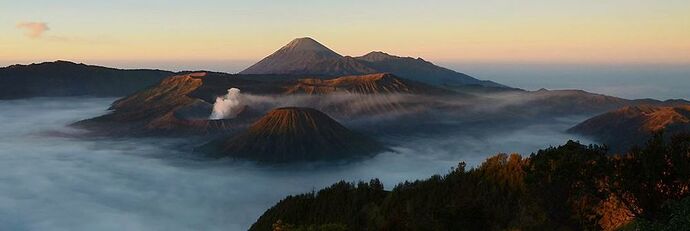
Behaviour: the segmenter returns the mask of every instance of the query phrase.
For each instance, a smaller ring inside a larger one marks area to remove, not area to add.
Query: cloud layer
[[[221,160],[202,160],[190,153],[189,143],[196,143],[191,139],[161,139],[147,138],[115,139],[82,139],[64,135],[77,132],[63,125],[104,113],[114,99],[65,98],[61,99],[35,98],[35,99],[0,101],[0,138],[0,193],[0,230],[246,230],[262,212],[287,195],[301,193],[327,186],[339,180],[368,180],[375,177],[380,178],[388,188],[401,181],[426,178],[433,174],[443,174],[462,160],[473,166],[496,152],[518,152],[526,154],[539,148],[564,143],[570,136],[560,132],[576,122],[565,120],[513,129],[476,134],[469,129],[459,129],[457,133],[422,137],[380,137],[386,141],[396,140],[395,152],[383,153],[371,159],[353,163],[316,163],[307,165],[275,167],[258,166],[243,161]],[[297,97],[285,102],[301,102]]]
[[[24,30],[26,36],[27,36],[31,38],[38,38],[42,37],[44,33],[50,29],[45,22],[21,22],[16,25],[17,28]]]

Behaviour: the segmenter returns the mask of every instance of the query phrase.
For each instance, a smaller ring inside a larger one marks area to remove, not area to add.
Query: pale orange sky
[[[655,63],[690,64],[690,1],[627,1],[617,0],[602,2],[593,0],[575,1],[485,1],[479,2],[457,1],[355,1],[348,2],[306,1],[291,3],[283,1],[256,1],[251,3],[228,1],[164,1],[160,0],[86,1],[69,0],[60,2],[35,0],[17,2],[0,8],[0,63],[5,65],[17,62],[35,62],[62,59],[91,63],[177,63],[184,67],[185,63],[222,62],[251,63],[269,54],[294,38],[308,36],[314,38],[342,55],[359,56],[375,49],[402,56],[422,57],[435,62],[637,63]]]

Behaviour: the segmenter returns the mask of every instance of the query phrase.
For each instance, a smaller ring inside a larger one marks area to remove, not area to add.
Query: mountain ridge
[[[640,145],[650,138],[656,133],[662,132],[667,135],[671,135],[680,132],[690,132],[690,105],[655,105],[644,104],[624,107],[595,116],[580,123],[569,129],[568,132],[595,138],[597,140],[609,146],[615,152],[623,152],[627,149],[635,145]]]
[[[225,95],[230,88],[239,88],[243,94],[277,96],[283,95],[349,93],[350,97],[346,100],[339,100],[319,105],[318,109],[342,117],[375,115],[393,112],[406,112],[411,105],[403,104],[395,97],[385,96],[396,94],[447,95],[459,96],[463,95],[448,90],[398,78],[389,74],[375,74],[367,76],[350,76],[343,78],[325,79],[284,76],[236,75],[223,73],[203,72],[193,72],[167,77],[156,85],[119,99],[114,102],[107,114],[75,123],[75,126],[98,131],[107,135],[166,135],[205,134],[234,132],[237,126],[243,127],[266,112],[266,108],[246,108],[238,117],[231,120],[208,120],[217,97]],[[372,95],[371,100],[358,100],[365,95]]]
[[[358,75],[344,76],[331,79],[323,79],[313,78],[301,79],[294,85],[289,87],[286,93],[289,94],[301,93],[312,94],[324,94],[336,92],[342,92],[366,94],[398,93],[413,94],[453,94],[453,92],[442,88],[435,87],[419,82],[403,79],[389,73],[375,73],[377,74]]]
[[[26,65],[18,64],[0,68],[0,99],[14,99],[32,97],[82,96],[91,96],[104,97],[123,96],[156,84],[166,77],[174,75],[174,72],[150,69],[121,69],[91,65],[62,60],[51,62],[34,63]]]
[[[359,75],[386,72],[395,74],[401,77],[437,86],[451,87],[468,86],[473,86],[493,88],[507,88],[509,87],[490,81],[477,79],[468,75],[438,66],[421,58],[401,57],[378,51],[372,52],[359,57],[343,56],[311,38],[305,37],[295,39],[268,56],[239,73],[240,74],[287,74],[329,76]]]
[[[380,71],[393,73],[402,77],[435,85],[443,85],[451,87],[455,86],[474,85],[495,88],[508,88],[508,87],[491,81],[483,80],[479,80],[466,74],[438,66],[428,61],[421,58],[403,57],[392,55],[379,51],[374,51],[359,57],[354,58],[364,62],[369,66]]]

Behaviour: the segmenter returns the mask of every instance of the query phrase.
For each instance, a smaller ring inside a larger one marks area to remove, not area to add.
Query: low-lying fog
[[[276,167],[264,167],[241,161],[199,159],[187,151],[189,146],[181,146],[189,140],[172,139],[134,138],[130,139],[76,138],[80,131],[65,126],[70,123],[104,113],[114,98],[37,98],[24,100],[0,101],[0,210],[0,230],[246,230],[262,212],[286,196],[318,189],[341,180],[353,181],[380,178],[388,189],[401,181],[427,178],[434,174],[445,174],[461,160],[475,166],[487,157],[500,152],[528,154],[540,148],[561,144],[573,137],[561,132],[580,121],[576,119],[563,119],[549,124],[533,125],[510,131],[497,131],[482,136],[467,134],[419,137],[395,142],[405,144],[394,148],[397,152],[383,153],[372,159],[353,163],[296,165]]]

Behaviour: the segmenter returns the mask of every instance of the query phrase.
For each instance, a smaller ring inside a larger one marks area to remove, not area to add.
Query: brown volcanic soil
[[[357,133],[351,131],[320,111],[309,108],[286,107],[272,110],[256,122],[245,132],[228,139],[209,143],[198,150],[217,157],[227,157],[267,162],[315,161],[320,160],[346,159],[350,158],[368,156],[385,149],[380,144]]]
[[[592,137],[608,145],[612,150],[617,152],[624,151],[633,145],[640,145],[650,138],[653,133],[663,131],[668,134],[680,132],[690,132],[690,106],[662,106],[641,105],[637,106],[629,106],[594,117],[583,122],[570,129],[569,132],[580,134]]]
[[[347,76],[330,79],[300,79],[294,86],[288,87],[287,94],[294,94],[298,93],[311,94],[327,94],[337,92],[342,92],[364,94],[390,94],[394,93],[435,95],[440,94],[451,94],[454,92],[444,89],[430,86],[419,82],[402,79],[390,73],[378,73],[376,74]]]
[[[94,118],[77,122],[74,126],[89,128],[94,131],[108,135],[159,135],[209,134],[219,132],[229,132],[235,129],[236,125],[226,120],[208,120],[213,104],[190,95],[201,90],[204,82],[203,78],[209,77],[209,73],[201,72],[174,76],[164,79],[160,84],[137,93],[115,101],[111,107],[112,112],[108,114]]]
[[[75,123],[76,126],[83,127],[109,135],[175,135],[227,133],[234,132],[238,128],[247,126],[265,112],[250,108],[231,121],[227,120],[208,120],[215,98],[226,94],[229,88],[240,88],[243,94],[270,95],[316,93],[325,94],[345,92],[379,95],[381,97],[367,97],[361,96],[351,99],[325,103],[321,109],[335,114],[350,117],[396,112],[401,113],[410,107],[393,96],[387,96],[392,93],[443,94],[459,94],[443,89],[408,80],[401,79],[389,74],[377,74],[361,76],[350,76],[326,80],[285,75],[236,75],[207,72],[199,72],[168,77],[157,85],[118,100],[113,103],[109,114]]]
[[[347,76],[329,79],[322,79],[314,78],[300,79],[294,84],[287,87],[285,94],[325,95],[329,94],[350,93],[358,96],[345,100],[348,96],[333,101],[318,109],[340,118],[345,117],[364,117],[382,115],[401,115],[423,111],[422,107],[430,107],[431,102],[423,106],[417,101],[412,99],[420,99],[420,97],[451,96],[457,99],[462,98],[468,99],[473,97],[441,88],[414,81],[403,79],[388,73],[378,73],[376,74]]]
[[[670,106],[688,104],[684,101],[629,100],[574,90],[547,91],[543,90],[532,92],[516,91],[476,96],[454,92],[384,73],[326,79],[289,75],[237,75],[207,72],[181,74],[166,78],[157,85],[123,98],[113,103],[109,114],[75,123],[75,125],[106,135],[162,135],[166,136],[185,135],[209,135],[233,133],[246,127],[275,105],[257,103],[256,108],[247,107],[237,118],[230,120],[207,120],[216,97],[225,95],[230,87],[240,88],[243,94],[264,95],[274,95],[261,100],[271,100],[282,99],[277,95],[288,94],[333,94],[332,96],[307,98],[300,96],[285,99],[280,105],[293,105],[290,100],[297,100],[299,106],[313,107],[343,120],[372,119],[385,119],[395,123],[392,119],[408,116],[439,114],[480,120],[506,121],[527,121],[573,115],[593,115],[625,106],[647,104]],[[491,109],[495,107],[499,111],[477,114],[465,109],[472,107]],[[462,103],[473,104],[468,106]]]

